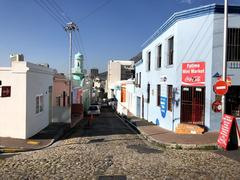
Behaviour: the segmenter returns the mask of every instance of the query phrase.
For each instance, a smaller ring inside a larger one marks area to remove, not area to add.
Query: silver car
[[[98,105],[90,105],[90,107],[88,109],[87,114],[90,115],[100,115],[101,111],[100,113],[100,109]]]

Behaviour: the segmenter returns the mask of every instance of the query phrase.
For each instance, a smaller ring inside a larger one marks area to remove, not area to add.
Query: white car
[[[100,115],[101,111],[100,113],[100,109],[98,105],[90,105],[90,107],[88,109],[87,114],[90,115]]]

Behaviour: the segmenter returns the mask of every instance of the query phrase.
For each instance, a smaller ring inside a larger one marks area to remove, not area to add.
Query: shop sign
[[[229,150],[238,149],[238,146],[240,146],[240,134],[236,120],[236,118],[235,117],[230,115],[224,114],[222,118],[221,125],[217,142],[219,146],[225,149],[225,150]]]
[[[164,119],[166,117],[167,109],[167,97],[165,97],[161,96],[160,98],[160,102],[161,114]]]
[[[217,100],[213,102],[212,105],[212,110],[215,112],[221,112],[222,110],[222,105],[221,100]]]
[[[222,95],[226,94],[228,90],[228,86],[226,82],[224,81],[217,81],[213,87],[215,93],[219,95]]]
[[[205,84],[205,62],[194,62],[190,63],[182,63],[182,83],[183,85],[194,86],[204,86]]]
[[[1,89],[1,97],[10,97],[11,95],[11,86],[2,86]]]

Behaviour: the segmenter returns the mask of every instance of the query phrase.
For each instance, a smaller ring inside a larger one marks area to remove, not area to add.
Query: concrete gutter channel
[[[147,140],[151,143],[152,143],[163,148],[170,149],[177,149],[182,150],[180,149],[189,150],[216,150],[221,149],[216,143],[210,144],[180,144],[174,143],[162,142],[158,140],[155,139],[144,132],[138,129],[138,128],[136,125],[136,123],[132,122],[125,116],[125,117],[120,115],[117,113],[115,113],[117,117],[123,121],[123,122],[128,124],[133,130],[139,134],[140,134]]]

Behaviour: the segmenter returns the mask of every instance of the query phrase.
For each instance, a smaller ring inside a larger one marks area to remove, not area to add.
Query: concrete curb
[[[137,128],[133,123],[126,119],[124,119],[115,113],[123,122],[126,122],[129,126],[142,135],[145,139],[151,143],[152,143],[163,148],[170,149],[179,149],[188,150],[215,150],[219,149],[218,145],[216,143],[210,144],[184,144],[170,143],[162,142],[153,138]]]
[[[69,128],[64,128],[66,129],[61,129],[63,130],[59,131],[59,133],[55,135],[51,141],[46,145],[38,148],[37,147],[35,148],[27,148],[29,149],[20,148],[4,147],[0,148],[0,154],[3,153],[10,153],[25,152],[34,151],[41,150],[50,146],[64,135],[64,131],[65,132],[69,130]]]

